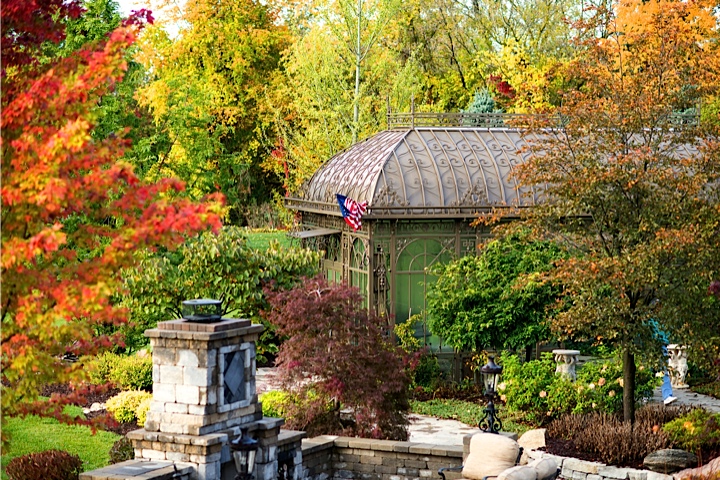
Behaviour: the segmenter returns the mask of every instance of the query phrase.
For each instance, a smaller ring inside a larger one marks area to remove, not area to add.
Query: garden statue
[[[567,350],[557,349],[552,351],[555,360],[557,364],[556,373],[566,377],[573,382],[576,380],[576,372],[575,367],[578,362],[578,357],[581,351],[575,350]]]
[[[688,370],[687,355],[687,345],[670,344],[667,348],[669,356],[668,365],[671,378],[671,383],[673,388],[688,388],[689,386],[686,382],[686,378]]]

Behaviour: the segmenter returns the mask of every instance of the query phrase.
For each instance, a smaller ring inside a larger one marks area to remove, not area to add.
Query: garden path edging
[[[530,459],[549,458],[555,460],[561,470],[560,477],[569,480],[674,480],[673,475],[664,474],[648,470],[643,470],[632,468],[609,466],[603,463],[582,460],[571,457],[564,457],[537,450],[527,450],[527,455]]]

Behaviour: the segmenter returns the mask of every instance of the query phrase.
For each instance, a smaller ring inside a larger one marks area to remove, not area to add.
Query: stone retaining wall
[[[438,468],[460,466],[467,455],[469,435],[465,440],[464,446],[454,446],[330,436],[322,436],[300,440],[305,433],[282,430],[278,444],[287,468],[283,476],[287,480],[411,480],[438,479]],[[646,470],[609,466],[601,463],[554,455],[541,451],[527,450],[527,455],[530,459],[553,458],[561,469],[561,478],[568,480],[673,480],[673,476]],[[111,466],[81,475],[80,480],[132,479],[137,478],[160,480],[197,478],[190,465],[177,463],[178,471],[168,462],[135,460]],[[447,478],[451,480],[462,477],[459,473],[450,472]],[[232,478],[235,470],[224,472],[223,478]]]
[[[542,458],[553,458],[561,469],[561,477],[568,480],[673,480],[673,476],[646,470],[609,466],[603,463],[580,460],[572,457],[563,457],[546,453],[541,451],[533,451],[531,450],[527,452],[529,458],[533,459]]]
[[[438,468],[457,466],[461,465],[463,460],[463,446],[436,445],[382,440],[375,440],[346,437],[322,436],[302,441],[303,471],[301,480],[416,480],[426,478],[437,478]]]

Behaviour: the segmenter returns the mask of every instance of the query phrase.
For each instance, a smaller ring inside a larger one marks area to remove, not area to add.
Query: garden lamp
[[[495,364],[493,356],[489,356],[487,364],[480,368],[485,388],[484,394],[487,400],[487,404],[484,410],[485,415],[480,421],[478,426],[482,431],[493,433],[497,433],[502,430],[502,424],[500,420],[497,416],[493,400],[495,396],[495,388],[497,387],[502,370],[502,366]]]
[[[234,480],[252,480],[257,450],[259,445],[257,440],[250,437],[247,432],[247,428],[241,429],[241,436],[232,441],[230,445],[237,473]]]
[[[481,367],[481,373],[483,378],[485,389],[485,395],[489,392],[493,395],[495,393],[503,367],[498,365],[494,362],[494,356],[489,356],[487,364]]]
[[[210,299],[202,298],[204,299],[198,299],[186,300],[182,302],[182,318],[187,321],[198,322],[206,322],[208,323],[220,321],[222,316],[222,308],[220,300]]]

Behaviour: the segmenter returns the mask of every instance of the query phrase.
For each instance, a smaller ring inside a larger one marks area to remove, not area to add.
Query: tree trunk
[[[355,88],[354,92],[352,144],[356,144],[358,140],[359,120],[360,83],[362,56],[362,12],[363,4],[362,0],[358,0],[357,9],[357,23],[355,59]]]
[[[624,420],[634,423],[635,419],[635,389],[636,368],[634,355],[630,351],[628,347],[623,350],[623,414]]]

